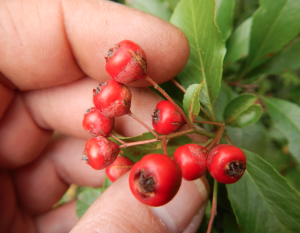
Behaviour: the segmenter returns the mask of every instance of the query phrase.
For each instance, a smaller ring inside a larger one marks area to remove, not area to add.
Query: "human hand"
[[[107,1],[82,0],[24,1],[9,1],[1,0],[0,5],[0,97],[0,163],[1,197],[0,232],[68,232],[73,228],[72,232],[180,232],[187,228],[187,232],[195,232],[202,218],[207,198],[207,181],[203,179],[192,182],[184,182],[177,196],[167,205],[157,208],[150,208],[138,202],[132,195],[128,186],[128,174],[123,176],[109,187],[96,201],[78,223],[75,211],[75,202],[71,202],[55,209],[51,208],[61,197],[71,184],[98,187],[103,184],[104,172],[94,170],[80,161],[85,141],[90,137],[82,128],[81,123],[84,111],[92,105],[92,90],[99,83],[109,78],[104,69],[107,50],[114,44],[124,39],[130,39],[139,44],[146,51],[148,62],[148,73],[156,82],[161,83],[173,78],[184,66],[188,58],[189,52],[187,40],[181,31],[167,23],[148,14]],[[138,81],[131,86],[133,97],[131,110],[150,126],[152,112],[160,97],[144,86],[148,85],[146,81]],[[143,133],[146,130],[128,116],[116,118],[115,130],[126,137]],[[53,131],[60,132],[63,136],[52,136]]]

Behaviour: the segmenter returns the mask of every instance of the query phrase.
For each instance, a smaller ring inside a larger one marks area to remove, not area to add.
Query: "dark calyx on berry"
[[[154,189],[155,183],[156,185],[155,179],[151,176],[145,176],[144,171],[142,171],[138,174],[137,174],[138,176],[135,182],[137,183],[136,187],[137,187],[140,193],[141,194],[146,197],[148,196],[149,197],[155,196]]]
[[[245,171],[246,167],[245,163],[243,162],[235,161],[233,161],[228,164],[228,168],[226,172],[227,175],[233,177],[239,177],[243,175]]]
[[[159,109],[155,109],[153,115],[151,115],[153,119],[153,123],[156,124],[160,119],[160,110]]]

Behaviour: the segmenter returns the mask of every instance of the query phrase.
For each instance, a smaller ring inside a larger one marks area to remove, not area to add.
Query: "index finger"
[[[25,2],[19,1],[0,1],[0,22],[4,22],[0,28],[0,70],[18,89],[27,90],[49,87],[71,82],[85,76],[89,76],[101,82],[109,78],[105,71],[105,57],[109,48],[125,38],[137,43],[145,50],[148,60],[148,75],[159,83],[164,82],[172,78],[184,67],[189,55],[189,48],[187,40],[183,33],[176,27],[158,18],[125,6],[108,1],[80,0],[63,0],[43,1],[34,0]],[[150,85],[144,80],[132,84],[136,86]]]

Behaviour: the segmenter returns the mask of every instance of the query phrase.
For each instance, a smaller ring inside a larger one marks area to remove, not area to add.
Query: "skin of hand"
[[[49,1],[33,0],[0,0],[0,182],[1,186],[0,199],[0,232],[33,232],[52,233],[73,232],[195,232],[201,222],[208,197],[208,185],[205,178],[192,182],[183,181],[180,191],[171,202],[161,207],[151,208],[140,203],[132,195],[128,186],[128,173],[115,182],[99,197],[79,221],[75,213],[76,205],[74,200],[57,208],[52,208],[72,184],[83,186],[101,187],[104,177],[104,171],[96,171],[80,160],[85,142],[91,136],[83,130],[81,124],[84,111],[92,106],[92,91],[98,84],[110,78],[105,71],[105,58],[108,49],[123,39],[128,39],[136,42],[145,50],[148,61],[148,73],[156,82],[161,83],[171,79],[184,68],[189,56],[189,47],[187,39],[179,29],[162,20],[150,15],[113,2],[97,0],[53,0]],[[162,98],[147,88],[149,84],[145,80],[129,85],[133,95],[131,111],[151,126],[151,112]],[[146,132],[144,128],[128,116],[116,117],[115,130],[125,136],[132,136]]]

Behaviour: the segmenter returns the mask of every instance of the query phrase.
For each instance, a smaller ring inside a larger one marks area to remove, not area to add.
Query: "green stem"
[[[218,187],[218,183],[215,179],[214,181],[213,196],[211,210],[211,216],[209,221],[208,230],[207,228],[207,233],[210,233],[211,231],[211,230],[213,223],[215,217],[217,213],[217,201]]]

